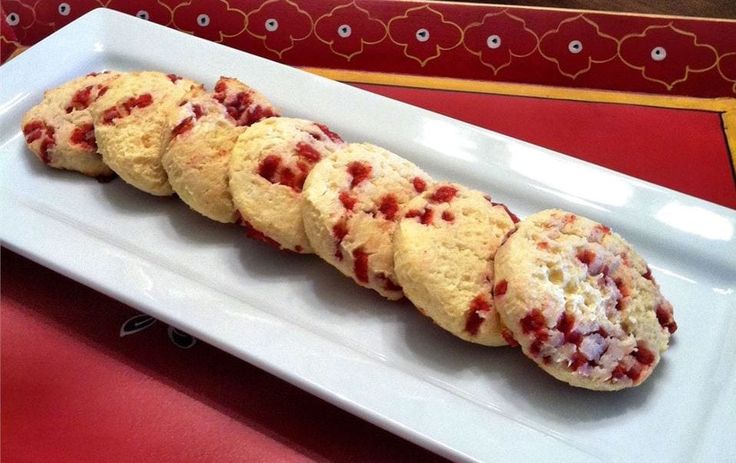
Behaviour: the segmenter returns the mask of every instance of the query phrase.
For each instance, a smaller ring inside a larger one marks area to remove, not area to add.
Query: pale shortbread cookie
[[[252,88],[233,78],[221,76],[215,87],[214,98],[224,105],[228,113],[235,121],[237,126],[249,126],[256,122],[269,117],[279,116],[280,112],[276,109],[264,95]]]
[[[677,326],[673,318],[672,306],[662,295],[645,261],[618,235],[605,226],[583,217],[559,210],[546,210],[528,217],[498,250],[495,261],[495,303],[502,320],[520,344],[524,353],[555,378],[575,386],[596,390],[616,390],[639,385],[652,373]]]
[[[91,106],[98,147],[104,162],[124,180],[135,187],[151,194],[162,196],[171,195],[173,191],[161,162],[161,157],[170,137],[168,126],[168,114],[170,109],[176,106],[184,95],[199,84],[173,75],[147,71],[124,74],[110,85],[109,90]]]
[[[304,230],[302,215],[302,189],[306,178],[313,166],[344,143],[342,139],[323,125],[301,119],[274,117],[254,124],[238,138],[230,162],[230,189],[235,205],[250,236],[258,238],[266,237],[276,243],[281,248],[301,253],[311,253],[312,249]]]
[[[494,256],[505,235],[514,229],[515,216],[511,215],[504,206],[492,203],[483,193],[455,184],[442,183],[435,185],[403,206],[398,228],[394,237],[394,261],[396,277],[408,299],[425,315],[429,317],[439,326],[462,339],[484,345],[499,346],[508,344],[507,340],[514,341],[501,322],[493,304]]]
[[[392,241],[401,206],[425,190],[430,181],[428,175],[410,162],[382,148],[369,144],[355,144],[345,145],[313,168],[304,185],[303,217],[306,234],[316,254],[361,285],[375,290],[389,299],[400,299],[403,295],[394,273]]]
[[[56,88],[46,91],[42,101],[27,112],[22,119],[22,130],[29,148],[40,160],[51,167],[80,172],[91,177],[108,177],[113,175],[113,171],[105,164],[98,153],[92,117],[89,106],[108,90],[110,83],[119,77],[118,73],[106,72],[89,74],[72,80]]]
[[[233,78],[221,78],[216,84],[214,93],[205,93],[203,89],[196,87],[183,97],[180,105],[171,107],[168,118],[171,138],[161,160],[170,184],[179,197],[194,210],[213,220],[225,223],[235,222],[237,216],[228,185],[228,166],[233,147],[236,141],[250,123],[258,121],[259,115],[278,114],[263,95]]]

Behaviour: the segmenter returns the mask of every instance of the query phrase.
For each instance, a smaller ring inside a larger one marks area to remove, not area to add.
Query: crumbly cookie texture
[[[512,332],[525,354],[551,375],[574,386],[596,390],[616,390],[639,385],[652,374],[678,325],[674,322],[672,306],[662,295],[645,261],[618,235],[605,226],[583,217],[560,210],[547,210],[535,214],[522,221],[516,230],[500,248],[496,255],[494,301],[503,322]]]
[[[91,177],[109,177],[114,173],[103,161],[98,152],[90,106],[109,89],[109,85],[119,77],[119,73],[106,72],[90,74],[74,79],[44,93],[43,100],[24,115],[21,126],[28,147],[43,163],[55,168],[76,171]]]
[[[179,105],[170,107],[168,116],[168,129],[170,133],[170,140],[162,156],[161,161],[171,186],[180,198],[194,210],[215,221],[226,223],[235,222],[238,216],[231,195],[228,183],[230,157],[236,141],[249,125],[259,121],[259,117],[279,114],[263,95],[236,79],[221,77],[216,84],[214,93],[206,93],[201,87],[195,87],[183,97]]]
[[[404,296],[394,274],[393,249],[393,237],[401,206],[426,189],[431,178],[412,163],[376,145],[354,143],[343,146],[332,155],[315,166],[304,183],[304,196],[303,217],[306,234],[316,254],[354,280],[359,285],[373,289],[389,299],[398,299]]]
[[[229,183],[235,205],[249,236],[291,251],[302,253],[312,253],[312,248],[304,230],[302,215],[302,191],[306,177],[315,165],[343,145],[342,139],[324,125],[301,119],[280,117],[266,119],[253,125],[239,137],[230,160]]]
[[[173,190],[169,182],[161,161],[164,150],[168,143],[171,132],[168,125],[168,115],[170,110],[178,105],[185,94],[200,85],[190,80],[157,72],[144,71],[124,74],[110,85],[109,90],[91,106],[97,143],[104,162],[124,180],[139,189],[154,195],[164,196],[173,194]]]
[[[496,251],[507,233],[514,229],[515,217],[503,205],[492,203],[489,197],[480,192],[456,184],[438,183],[404,205],[394,240],[394,261],[396,277],[408,299],[423,313],[444,329],[464,340],[490,346],[499,346],[514,343],[510,333],[502,324],[493,303],[494,259]]]

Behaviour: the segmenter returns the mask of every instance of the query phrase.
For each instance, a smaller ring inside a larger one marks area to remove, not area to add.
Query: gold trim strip
[[[736,98],[701,98],[682,96],[659,95],[607,90],[598,90],[500,82],[482,81],[464,79],[397,74],[310,67],[301,67],[305,71],[335,80],[345,82],[420,88],[531,97],[565,100],[637,105],[675,109],[699,110],[723,113],[730,111],[736,114]],[[736,146],[732,145],[731,153],[736,152]],[[732,127],[736,125],[736,120],[732,120]]]
[[[731,161],[734,172],[736,172],[736,108],[733,108],[725,112],[721,115],[724,132],[729,151],[730,151]],[[735,182],[736,178],[734,178]]]
[[[433,3],[440,4],[444,6],[457,5],[481,7],[494,7],[527,10],[538,10],[560,12],[568,12],[572,14],[583,13],[588,14],[588,13],[612,16],[622,16],[652,18],[669,19],[686,20],[710,22],[715,22],[736,23],[736,19],[724,18],[701,17],[678,15],[666,15],[647,13],[625,12],[567,8],[540,6],[519,5],[502,3],[494,4],[475,3],[464,1],[433,0]],[[405,0],[409,4],[413,0]]]

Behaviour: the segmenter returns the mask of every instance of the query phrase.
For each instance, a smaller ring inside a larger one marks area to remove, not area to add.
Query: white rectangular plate
[[[429,112],[109,10],[96,10],[56,33],[0,68],[0,167],[2,220],[0,236],[5,246],[186,331],[394,433],[450,458],[502,461],[736,461],[736,239],[736,212]],[[285,114],[323,121],[349,141],[371,141],[403,155],[434,175],[488,191],[522,216],[547,207],[562,207],[606,223],[629,239],[648,259],[665,294],[673,303],[679,329],[657,372],[640,388],[614,393],[598,393],[572,388],[553,380],[515,350],[486,348],[464,343],[438,329],[406,305],[391,303],[358,287],[316,258],[279,253],[244,238],[238,227],[218,224],[198,216],[177,200],[148,196],[118,181],[105,185],[75,174],[44,168],[25,148],[19,125],[22,114],[40,99],[43,91],[79,75],[102,69],[156,69],[183,75],[213,85],[219,75],[235,76],[265,92]]]

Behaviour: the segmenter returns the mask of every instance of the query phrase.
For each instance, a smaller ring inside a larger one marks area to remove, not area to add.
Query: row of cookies
[[[516,345],[549,374],[572,385],[597,390],[616,390],[641,384],[654,370],[676,327],[670,304],[664,299],[645,262],[617,233],[589,219],[559,210],[542,211],[521,221],[505,207],[481,192],[452,183],[435,181],[411,162],[369,143],[346,143],[323,124],[283,116],[262,94],[233,78],[220,78],[211,92],[191,80],[156,72],[115,73],[108,72],[81,77],[45,93],[43,101],[28,112],[21,123],[28,147],[46,164],[102,178],[115,173],[128,183],[153,195],[176,194],[194,210],[218,222],[240,222],[249,236],[296,253],[315,253],[359,284],[394,300],[405,296],[438,325],[464,340],[490,346]]]

